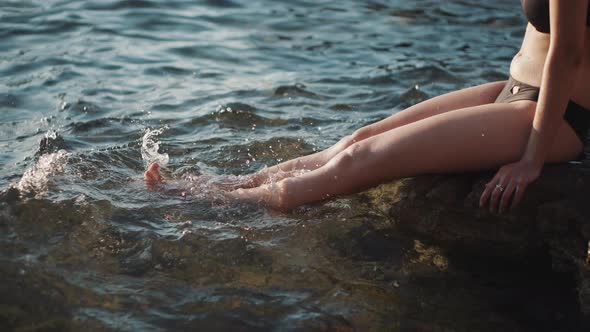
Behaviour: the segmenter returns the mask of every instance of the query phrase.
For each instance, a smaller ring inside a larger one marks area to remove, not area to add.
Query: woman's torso
[[[520,51],[516,54],[511,63],[510,72],[511,76],[517,80],[530,85],[537,86],[541,86],[542,74],[549,47],[550,37],[550,33],[542,33],[538,31],[529,23],[527,26],[526,33]],[[581,66],[576,78],[576,85],[573,89],[571,99],[582,106],[586,108],[590,109],[590,92],[588,88],[590,85],[590,28],[587,27],[584,38],[585,40]]]

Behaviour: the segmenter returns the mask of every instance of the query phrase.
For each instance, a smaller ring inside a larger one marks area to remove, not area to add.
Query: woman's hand
[[[492,180],[488,183],[480,199],[479,206],[483,207],[489,202],[489,208],[491,212],[498,211],[502,213],[506,210],[512,197],[511,210],[519,204],[528,185],[538,178],[542,168],[542,164],[540,164],[525,160],[520,161],[506,165],[500,168]]]

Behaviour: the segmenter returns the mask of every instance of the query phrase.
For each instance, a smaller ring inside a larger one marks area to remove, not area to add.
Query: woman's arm
[[[550,43],[548,53],[544,65],[539,97],[529,139],[522,158],[517,162],[503,166],[487,186],[480,200],[480,206],[485,205],[489,198],[490,210],[494,210],[497,206],[499,211],[503,213],[512,197],[512,208],[518,205],[522,198],[526,187],[539,176],[551,144],[564,115],[568,103],[576,83],[582,59],[586,22],[589,0],[550,0]]]
[[[531,133],[525,152],[522,159],[538,165],[543,165],[548,150],[559,125],[571,96],[571,92],[575,86],[582,59],[586,26],[586,19],[588,7],[588,0],[550,0],[550,23],[551,31],[549,48],[543,71],[540,93],[537,105]]]

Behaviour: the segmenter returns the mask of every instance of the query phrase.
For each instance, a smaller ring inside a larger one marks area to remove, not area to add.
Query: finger
[[[497,209],[499,201],[503,193],[503,189],[506,186],[502,185],[502,182],[499,182],[500,187],[496,186],[495,186],[493,191],[492,192],[490,200],[489,207],[490,212],[494,212]]]
[[[496,184],[499,182],[501,176],[499,170],[494,177],[485,185],[485,189],[480,198],[480,203],[479,201],[480,207],[481,207],[485,206],[492,194],[495,189]]]
[[[495,185],[492,184],[492,182],[490,182],[485,185],[485,188],[480,198],[479,205],[481,207],[485,206],[490,196]]]
[[[499,213],[503,213],[507,208],[509,204],[510,200],[513,196],[514,191],[515,191],[517,186],[515,181],[511,180],[507,185],[505,190],[504,191],[500,200],[499,207]]]
[[[521,183],[516,186],[514,196],[511,207],[511,209],[513,209],[517,207],[521,201],[523,197],[525,191],[528,185],[527,183]]]

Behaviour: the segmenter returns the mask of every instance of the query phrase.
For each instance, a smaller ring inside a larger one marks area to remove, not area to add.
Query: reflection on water
[[[512,54],[517,50],[524,23],[517,1],[275,1],[34,0],[28,1],[0,1],[0,116],[0,325],[10,330],[87,330],[108,331],[168,330],[425,331],[574,330],[569,295],[552,292],[537,294],[539,288],[551,289],[557,275],[531,282],[516,263],[453,260],[433,245],[396,232],[386,213],[388,194],[376,201],[364,193],[300,208],[288,214],[269,211],[253,205],[228,205],[219,191],[248,179],[245,175],[266,166],[327,147],[349,132],[432,96],[466,86],[505,78]],[[147,187],[141,176],[147,165],[155,161],[166,166],[162,171],[169,180],[161,186]]]

